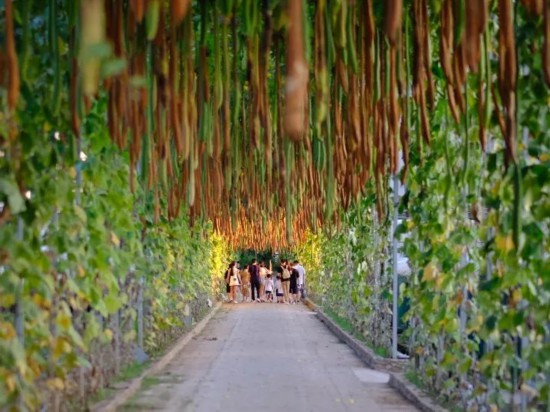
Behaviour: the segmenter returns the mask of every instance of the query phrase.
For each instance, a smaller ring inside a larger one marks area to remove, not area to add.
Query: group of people
[[[296,260],[290,264],[288,260],[283,260],[280,267],[273,271],[267,267],[263,261],[259,263],[254,258],[251,263],[245,266],[241,269],[238,262],[232,261],[225,273],[225,279],[228,294],[227,301],[230,303],[238,303],[239,293],[241,296],[241,302],[252,302],[256,303],[265,302],[274,302],[286,304],[297,304],[304,296],[305,274],[306,274],[305,268]]]

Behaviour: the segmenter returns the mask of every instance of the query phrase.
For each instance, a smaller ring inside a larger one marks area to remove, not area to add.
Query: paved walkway
[[[264,304],[225,304],[206,327],[162,373],[145,381],[140,391],[120,410],[131,411],[161,410],[166,411],[228,412],[237,411],[250,412],[329,411],[417,411],[387,384],[388,376],[365,368],[364,364],[321,323],[311,311],[302,305]]]

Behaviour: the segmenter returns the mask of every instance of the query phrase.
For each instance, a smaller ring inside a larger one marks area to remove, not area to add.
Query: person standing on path
[[[305,298],[304,290],[305,282],[305,277],[306,271],[304,267],[302,266],[298,260],[294,260],[294,268],[298,271],[299,275],[297,283],[298,288],[299,298],[301,299]]]
[[[281,279],[283,291],[283,301],[285,304],[289,304],[290,297],[289,295],[290,283],[290,279],[291,275],[289,269],[288,260],[284,260],[282,263],[282,272]]]
[[[273,291],[274,283],[272,277],[272,275],[268,273],[265,282],[265,284],[266,302],[273,302]]]
[[[268,270],[265,266],[264,262],[261,262],[259,267],[260,281],[260,300],[266,301],[265,290],[265,284],[268,272]]]
[[[250,298],[250,274],[248,270],[249,266],[250,265],[245,265],[244,269],[240,272],[242,282],[241,291],[242,291],[243,299],[244,302],[248,302]]]
[[[275,286],[276,294],[276,302],[279,303],[283,303],[282,300],[284,295],[283,294],[282,287],[281,276],[282,275],[278,274],[276,276]]]
[[[289,268],[290,272],[290,283],[289,287],[290,299],[291,304],[293,304],[297,303],[299,299],[298,292],[298,283],[299,273],[296,269],[294,264]]]
[[[260,302],[260,276],[259,267],[255,258],[252,262],[249,268],[250,278],[251,290],[251,294],[252,302]]]
[[[230,299],[231,293],[230,282],[231,274],[234,263],[235,262],[231,262],[225,272],[224,276],[224,280],[226,284],[226,290],[227,296],[226,300],[227,302],[231,302],[231,297]]]
[[[230,270],[230,277],[229,281],[230,291],[230,303],[237,303],[236,299],[237,297],[237,292],[239,287],[242,283],[242,280],[241,280],[239,271],[236,262],[232,262],[232,266]]]

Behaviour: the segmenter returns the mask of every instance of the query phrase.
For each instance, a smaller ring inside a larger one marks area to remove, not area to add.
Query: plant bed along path
[[[387,383],[389,375],[368,369],[364,365],[346,345],[342,343],[304,305],[258,304],[227,304],[166,368],[143,384],[139,392],[118,410],[213,411],[373,411],[417,411],[415,407],[411,405]]]

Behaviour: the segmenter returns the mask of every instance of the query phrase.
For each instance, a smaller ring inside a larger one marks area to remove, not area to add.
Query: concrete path
[[[413,411],[417,410],[387,384],[388,375],[367,369],[348,347],[340,342],[305,305],[259,304],[226,304],[206,327],[162,373],[145,381],[140,391],[119,411],[168,411],[227,412],[238,411],[247,412],[330,411]]]

